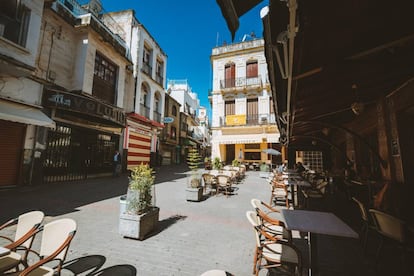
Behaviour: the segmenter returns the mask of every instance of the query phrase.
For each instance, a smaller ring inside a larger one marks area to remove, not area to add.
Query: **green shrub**
[[[213,169],[220,170],[222,167],[222,163],[219,157],[215,157],[213,160],[213,165],[212,163]]]
[[[131,174],[129,181],[128,191],[127,196],[127,210],[129,213],[138,214],[144,213],[154,205],[152,201],[153,198],[152,193],[155,177],[153,174],[153,169],[148,165],[142,164],[132,169]]]

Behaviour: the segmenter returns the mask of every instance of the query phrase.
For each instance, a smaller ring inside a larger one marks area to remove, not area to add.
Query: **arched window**
[[[172,114],[173,116],[177,116],[177,108],[174,104],[174,106],[172,106]]]
[[[154,98],[154,111],[160,113],[160,95],[157,93]]]
[[[149,103],[149,89],[148,87],[144,82],[141,87],[140,105],[141,115],[143,115],[148,118],[149,118],[149,116],[150,108],[148,107]]]
[[[140,100],[141,105],[142,105],[146,107],[147,107],[148,103],[148,99],[149,91],[148,87],[144,82],[141,87],[141,102]]]

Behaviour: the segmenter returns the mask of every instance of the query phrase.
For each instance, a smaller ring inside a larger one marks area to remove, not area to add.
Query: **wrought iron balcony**
[[[275,124],[276,122],[274,113],[270,114],[253,114],[247,115],[243,114],[239,115],[229,115],[221,117],[220,118],[220,127],[224,127],[245,126],[250,126],[268,124]]]
[[[145,106],[146,105],[141,104],[140,107],[140,111],[141,115],[146,116],[144,117],[149,118],[150,110],[150,108]]]
[[[230,88],[243,88],[251,86],[262,86],[261,78],[262,77],[259,76],[255,77],[244,77],[234,78],[224,79],[220,81],[220,87],[221,89]]]
[[[147,63],[143,63],[142,66],[142,70],[141,68],[142,72],[143,72],[149,76],[152,77],[151,75],[152,71],[152,67],[151,65]]]
[[[161,114],[159,112],[155,111],[153,113],[153,120],[157,122],[161,122]]]
[[[157,83],[160,83],[158,84],[163,85],[164,80],[163,76],[157,74],[156,77],[156,79],[155,79]]]

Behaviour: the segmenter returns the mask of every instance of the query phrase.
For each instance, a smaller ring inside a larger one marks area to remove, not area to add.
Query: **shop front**
[[[238,135],[234,134],[230,135],[223,135],[219,137],[216,141],[218,148],[220,159],[225,161],[227,164],[231,164],[233,160],[237,159],[240,162],[248,164],[254,164],[254,166],[258,166],[264,162],[268,163],[273,161],[272,157],[264,152],[264,150],[278,143],[279,134],[273,133],[266,133],[264,134],[252,134]]]
[[[55,128],[55,123],[43,113],[40,108],[33,105],[26,105],[21,103],[0,99],[0,133],[3,133],[0,136],[0,187],[14,186],[24,184],[31,183],[33,172],[33,160],[38,157],[38,153],[35,149],[42,146],[37,140],[37,135],[46,128]]]
[[[50,109],[52,119],[56,122],[56,128],[47,134],[47,146],[43,156],[43,181],[50,182],[76,180],[109,175],[113,173],[113,155],[115,151],[120,149],[120,144],[122,132],[125,125],[125,113],[121,108],[104,103],[90,96],[83,95],[54,90],[45,90],[43,94],[43,106]]]

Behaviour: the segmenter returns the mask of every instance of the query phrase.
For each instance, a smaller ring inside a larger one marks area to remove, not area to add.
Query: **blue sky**
[[[167,55],[167,79],[187,79],[193,91],[197,93],[200,100],[200,104],[208,109],[210,114],[211,107],[208,100],[208,91],[212,86],[212,71],[210,60],[212,48],[222,45],[224,41],[231,44],[231,35],[219,8],[215,0],[202,0],[198,1],[188,0],[173,1],[169,0],[148,0],[144,1],[116,0],[102,0],[103,8],[107,12],[131,9],[135,10],[136,17],[145,27],[155,39]],[[240,42],[245,34],[255,33],[257,37],[262,37],[263,29],[259,10],[269,2],[265,0],[253,9],[241,17],[239,29],[235,36],[234,42]]]

